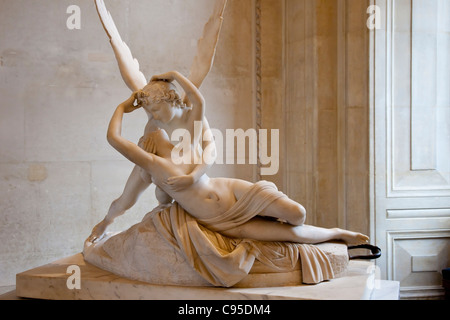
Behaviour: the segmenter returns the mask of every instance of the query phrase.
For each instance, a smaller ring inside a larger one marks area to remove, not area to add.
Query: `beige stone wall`
[[[369,193],[369,64],[369,31],[366,27],[368,1],[352,0],[331,1],[327,0],[261,0],[262,70],[262,127],[281,128],[281,172],[271,179],[291,197],[304,205],[308,212],[308,223],[326,227],[339,227],[369,233],[370,208]]]
[[[0,0],[0,286],[14,284],[16,273],[81,251],[84,239],[89,235],[91,229],[106,213],[111,201],[120,195],[132,166],[107,144],[106,133],[108,122],[116,106],[131,94],[121,79],[113,53],[99,20],[92,0],[68,1],[40,0]],[[129,44],[147,77],[175,69],[187,74],[196,51],[196,43],[215,3],[209,0],[162,0],[106,1],[124,40]],[[225,16],[225,22],[214,68],[202,89],[207,101],[207,113],[212,127],[219,129],[253,127],[253,46],[252,25],[253,13],[251,1],[230,0]],[[114,226],[112,230],[121,230],[138,221],[156,205],[151,187],[133,209]],[[139,112],[125,118],[124,134],[133,141],[138,141],[146,121],[145,113]],[[216,166],[211,174],[253,179],[253,166],[224,166]],[[69,15],[65,12],[70,4],[77,4],[81,10],[81,30],[70,30],[65,26]]]

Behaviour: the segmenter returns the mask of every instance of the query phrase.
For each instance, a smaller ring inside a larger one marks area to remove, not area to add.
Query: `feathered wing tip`
[[[140,70],[140,66],[138,60],[134,58],[129,47],[122,39],[118,30],[110,13],[107,9],[103,0],[95,0],[96,8],[102,24],[109,38],[117,60],[122,77],[128,87],[134,92],[142,89],[147,85],[147,81],[144,75]],[[203,31],[203,36],[198,40],[197,53],[190,70],[189,80],[199,88],[212,68],[223,20],[223,14],[228,0],[216,0],[213,12]]]
[[[189,80],[199,88],[202,84],[208,74],[211,70],[213,64],[220,33],[223,22],[223,15],[227,4],[227,0],[216,0],[213,12],[209,20],[206,24],[203,31],[203,36],[199,39],[197,47],[197,53],[190,70]]]
[[[102,24],[109,38],[117,60],[122,77],[128,87],[134,92],[142,89],[147,85],[147,81],[144,75],[140,70],[140,66],[138,60],[134,58],[130,49],[125,42],[123,42],[118,30],[111,15],[107,10],[103,0],[95,0],[96,8]]]

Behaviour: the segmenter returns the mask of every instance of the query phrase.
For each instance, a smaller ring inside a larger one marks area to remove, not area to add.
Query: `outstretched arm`
[[[118,106],[111,119],[108,130],[107,137],[108,142],[118,151],[129,160],[131,161],[145,170],[150,171],[154,159],[154,155],[148,153],[131,142],[122,137],[122,130],[123,114],[132,112],[141,107],[139,106],[135,107],[134,103],[136,99],[135,92],[128,100],[127,100]]]

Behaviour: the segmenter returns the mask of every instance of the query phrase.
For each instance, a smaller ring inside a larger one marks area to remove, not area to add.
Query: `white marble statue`
[[[301,255],[301,260],[304,283],[316,283],[334,278],[335,274],[327,254],[314,245],[335,240],[342,241],[351,246],[368,243],[368,237],[360,233],[335,228],[329,229],[305,225],[306,209],[279,191],[273,183],[262,181],[255,183],[237,179],[223,178],[210,178],[207,173],[209,161],[193,161],[203,159],[202,150],[211,149],[212,139],[200,139],[205,134],[210,134],[209,124],[205,117],[205,100],[199,89],[211,67],[222,22],[222,16],[227,0],[217,0],[213,14],[205,28],[203,38],[199,41],[198,53],[188,78],[175,71],[152,77],[151,81],[147,83],[129,49],[122,40],[102,0],[96,0],[99,15],[110,38],[124,80],[133,93],[129,98],[117,107],[111,119],[108,131],[108,142],[125,157],[136,165],[120,198],[113,202],[105,219],[95,227],[86,242],[84,252],[86,261],[126,277],[146,281],[158,281],[162,284],[168,283],[174,272],[184,274],[185,268],[181,260],[153,247],[153,243],[164,243],[180,253],[182,259],[206,281],[215,286],[233,286],[248,275],[257,260],[277,271],[292,270]],[[153,182],[157,187],[157,197],[160,203],[142,222],[117,235],[106,235],[106,228],[120,215],[135,204],[139,196]],[[136,144],[121,136],[123,115],[142,108],[147,112],[149,119],[143,138]],[[193,160],[180,163],[174,162],[172,155],[175,147],[168,137],[176,129],[184,129],[190,138],[189,144]],[[161,266],[170,266],[171,274],[164,274],[164,268],[158,268],[154,260],[161,260]],[[178,83],[184,94],[179,94],[174,82]],[[200,125],[202,130],[193,130],[196,125]],[[174,280],[170,284],[182,284]]]
[[[141,93],[147,96],[142,98],[150,97],[153,103],[148,103],[143,105],[149,119],[141,142],[146,140],[147,135],[158,127],[164,129],[170,136],[174,130],[181,128],[187,129],[194,136],[194,130],[185,114],[189,112],[192,102],[187,95],[184,99],[176,95],[173,87],[167,83],[147,83],[146,78],[140,70],[138,61],[134,59],[128,46],[123,42],[112,18],[106,8],[103,0],[95,0],[96,5],[99,16],[108,36],[118,62],[120,71],[126,84],[133,92],[145,88]],[[205,26],[203,36],[199,41],[197,53],[193,63],[189,77],[191,83],[200,88],[204,80],[210,71],[213,63],[223,19],[223,14],[228,0],[217,0],[211,17]],[[149,186],[152,182],[151,176],[137,165],[133,170],[126,184],[122,195],[112,203],[106,216],[100,223],[95,226],[89,238],[90,242],[100,238],[104,235],[108,226],[118,217],[122,215],[135,204],[139,197]],[[203,175],[210,166],[205,161],[192,169],[188,174],[170,179],[170,186],[175,189],[181,189],[193,184]],[[172,199],[157,186],[156,191],[156,197],[160,203],[169,203]],[[215,148],[214,139],[204,140],[201,146],[203,150],[207,148],[213,152]],[[211,129],[205,116],[201,120],[203,129],[202,136]],[[170,92],[168,97],[161,96],[161,92]],[[172,108],[166,108],[162,105],[170,102]],[[198,148],[193,151],[198,152]]]
[[[193,161],[176,165],[172,160],[172,150],[174,146],[171,142],[165,130],[159,129],[148,134],[146,138],[146,145],[151,146],[151,150],[145,150],[121,136],[122,122],[124,113],[130,113],[144,106],[141,100],[142,92],[136,92],[128,99],[118,106],[111,120],[108,132],[108,141],[117,150],[128,159],[144,170],[152,177],[152,181],[167,193],[172,198],[203,225],[213,231],[218,231],[228,237],[252,239],[262,241],[283,241],[312,244],[335,240],[341,240],[353,245],[367,243],[368,237],[362,234],[340,229],[328,229],[305,225],[306,211],[302,206],[278,191],[273,184],[263,182],[255,184],[243,180],[226,178],[211,178],[205,173],[194,182],[183,188],[173,188],[172,177],[182,177],[192,171],[196,166]],[[153,82],[160,82],[169,83],[176,80],[181,85],[193,106],[187,113],[182,115],[168,103],[164,103],[158,106],[159,112],[175,119],[181,117],[188,122],[194,123],[203,119],[205,110],[205,102],[202,95],[195,85],[178,72],[174,71],[152,78]],[[242,197],[258,186],[260,190],[253,195],[256,197],[268,198],[271,203],[262,210],[230,210]],[[193,150],[197,147],[199,137],[192,136]],[[264,217],[274,218],[287,223],[281,223]]]
[[[351,245],[366,244],[369,238],[362,234],[336,228],[328,229],[305,225],[306,210],[302,206],[278,191],[274,184],[266,181],[251,183],[243,180],[224,178],[211,178],[205,173],[194,183],[184,188],[172,188],[171,177],[184,176],[195,168],[194,161],[177,164],[173,162],[172,153],[174,147],[164,129],[158,129],[148,134],[143,144],[145,150],[121,136],[123,116],[145,106],[145,88],[143,92],[136,92],[128,99],[117,107],[110,122],[107,135],[109,143],[124,156],[150,175],[153,181],[176,202],[158,206],[144,218],[142,222],[119,234],[94,242],[86,241],[84,253],[86,261],[124,277],[155,283],[178,285],[200,283],[192,280],[187,269],[195,270],[209,285],[230,287],[242,282],[251,271],[256,261],[270,267],[271,272],[284,272],[301,260],[302,283],[314,284],[335,278],[336,261],[330,261],[329,256],[315,245],[334,240],[339,240]],[[192,103],[192,107],[184,116],[186,121],[193,123],[203,118],[205,102],[197,87],[177,71],[152,78],[153,85],[178,81]],[[168,102],[159,106],[160,114],[175,118],[180,115]],[[153,247],[162,241],[180,253],[178,258],[169,251]],[[193,137],[191,143],[194,150],[199,137]],[[256,286],[259,282],[250,281],[249,285]],[[166,267],[157,267],[155,260],[161,265]]]

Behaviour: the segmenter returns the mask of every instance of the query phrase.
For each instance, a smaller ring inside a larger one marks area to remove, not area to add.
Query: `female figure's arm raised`
[[[122,125],[124,113],[130,113],[140,108],[139,104],[135,107],[134,103],[136,100],[136,93],[133,93],[131,97],[119,105],[116,109],[110,121],[107,134],[107,139],[110,144],[125,157],[148,172],[150,170],[154,155],[147,152],[142,149],[135,144],[122,137]]]
[[[203,96],[197,87],[187,78],[180,73],[176,71],[170,71],[170,72],[160,75],[152,77],[152,81],[166,81],[170,82],[177,81],[180,85],[184,91],[191,104],[192,108],[188,113],[188,117],[186,120],[191,136],[191,143],[194,148],[196,148],[201,140],[202,131],[202,125],[205,114],[205,100]],[[197,130],[194,130],[196,121],[197,123]]]

